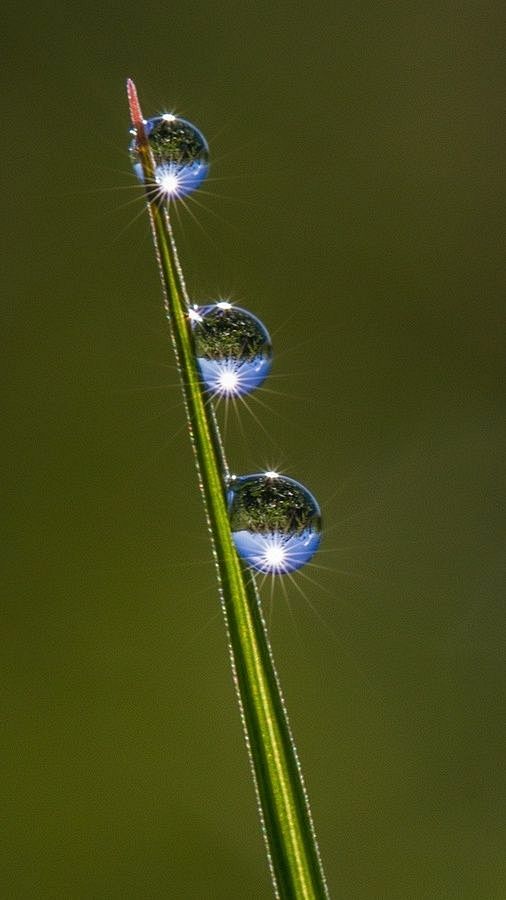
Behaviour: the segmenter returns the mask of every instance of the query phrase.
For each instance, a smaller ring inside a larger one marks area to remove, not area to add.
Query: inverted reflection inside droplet
[[[186,195],[197,189],[207,175],[209,167],[209,151],[207,143],[201,132],[188,121],[170,114],[146,119],[145,128],[155,164],[155,178],[162,192],[169,197]],[[135,174],[140,181],[144,181],[142,167],[134,139],[129,148]]]
[[[221,396],[238,396],[249,393],[263,382],[271,367],[272,351],[269,335],[262,323],[248,311],[234,306],[227,302],[221,302],[201,307],[191,317],[196,356],[201,376],[208,390]]]
[[[321,540],[321,516],[319,507],[313,495],[302,485],[293,479],[273,473],[244,476],[234,479],[229,488],[229,512],[233,541],[240,556],[255,570],[269,574],[285,574],[299,569],[309,561],[317,550]]]

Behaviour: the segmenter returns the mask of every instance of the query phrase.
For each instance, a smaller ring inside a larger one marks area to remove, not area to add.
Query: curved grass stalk
[[[228,471],[212,403],[200,380],[193,348],[193,342],[184,285],[167,212],[160,200],[154,174],[154,164],[134,83],[129,79],[127,86],[130,111],[146,187],[146,199],[167,312],[179,371],[201,492],[203,496],[228,634],[233,677],[253,773],[258,804],[275,894],[284,900],[320,900],[329,896],[323,871],[302,774],[268,640],[265,622],[254,576],[238,557],[231,537],[226,500],[226,475]]]

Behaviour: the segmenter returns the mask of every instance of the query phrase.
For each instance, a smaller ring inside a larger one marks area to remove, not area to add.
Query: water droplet
[[[271,472],[238,477],[231,479],[228,492],[229,514],[233,540],[239,555],[255,570],[270,574],[285,574],[300,568],[310,560],[318,548],[321,538],[321,513],[316,500],[308,490],[294,479]]]
[[[145,127],[155,162],[155,176],[162,192],[169,196],[180,196],[188,194],[197,189],[207,175],[209,166],[209,150],[205,138],[197,128],[185,119],[168,114],[146,120]],[[134,140],[129,148],[135,174],[143,182],[142,169]]]
[[[272,359],[272,349],[269,334],[261,322],[249,312],[224,301],[215,304],[198,307],[190,311],[196,356],[202,378],[209,391],[222,396],[239,396],[250,392],[261,384],[270,370]]]

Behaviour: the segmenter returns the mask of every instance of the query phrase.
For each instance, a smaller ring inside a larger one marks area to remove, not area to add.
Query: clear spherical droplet
[[[285,574],[300,568],[310,560],[318,548],[321,538],[321,514],[318,504],[310,492],[298,482],[288,477],[271,472],[232,478],[228,493],[229,514],[233,540],[239,555],[255,570],[270,574]]]
[[[261,384],[270,370],[272,359],[272,349],[269,334],[261,322],[249,312],[226,302],[220,302],[215,304],[198,307],[190,312],[194,339],[195,351],[201,376],[208,390],[222,396],[239,396],[250,392]]]
[[[166,114],[146,120],[145,128],[155,162],[155,178],[162,192],[168,196],[180,196],[188,194],[197,189],[207,175],[209,166],[209,151],[207,143],[201,132],[188,121],[170,114]],[[134,140],[130,147],[130,153],[135,173],[140,181],[144,180],[140,161]]]

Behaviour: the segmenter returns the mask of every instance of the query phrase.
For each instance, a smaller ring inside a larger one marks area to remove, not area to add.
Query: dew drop
[[[155,178],[162,192],[168,196],[183,196],[197,189],[206,176],[209,168],[209,151],[207,143],[201,132],[188,121],[170,114],[146,119],[145,128],[155,162]],[[142,183],[143,179],[142,168],[134,139],[130,146],[130,154],[135,174]]]
[[[261,322],[249,312],[224,301],[199,307],[190,311],[196,356],[201,376],[206,388],[216,395],[232,397],[249,393],[263,382],[271,367],[272,357],[272,348],[269,334]]]
[[[293,479],[273,472],[231,478],[228,493],[228,507],[233,541],[240,556],[255,570],[269,574],[285,574],[299,569],[311,559],[320,544],[321,536],[321,514],[317,501],[305,487]]]

